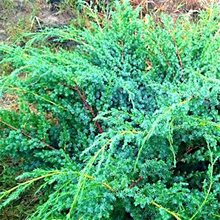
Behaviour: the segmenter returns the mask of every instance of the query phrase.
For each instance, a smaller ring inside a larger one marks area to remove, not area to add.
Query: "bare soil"
[[[24,32],[29,32],[39,28],[55,26],[60,26],[67,25],[74,17],[73,12],[67,10],[63,11],[57,10],[51,4],[47,4],[45,0],[37,0],[33,2],[32,1],[16,0],[0,0],[0,42],[12,39],[18,35]]]

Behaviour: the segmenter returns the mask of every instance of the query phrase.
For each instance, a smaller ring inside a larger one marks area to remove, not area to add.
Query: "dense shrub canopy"
[[[219,182],[220,106],[220,36],[219,27],[220,19],[219,10],[211,8],[207,11],[200,14],[197,22],[193,23],[187,18],[183,17],[174,22],[171,17],[164,15],[156,22],[149,16],[142,20],[138,18],[138,11],[125,4],[117,5],[110,18],[92,24],[90,29],[81,30],[73,27],[66,27],[62,29],[49,29],[38,33],[25,35],[27,42],[23,45],[0,45],[1,64],[9,63],[13,70],[11,74],[1,78],[1,94],[16,94],[17,109],[0,109],[0,154],[2,159],[9,156],[18,161],[22,159],[24,173],[17,179],[22,180],[16,187],[0,193],[1,209],[21,196],[29,187],[38,182],[40,186],[36,193],[41,201],[30,219],[195,219],[214,219],[219,217],[220,204],[219,197],[220,186]],[[66,49],[67,44],[72,46]]]

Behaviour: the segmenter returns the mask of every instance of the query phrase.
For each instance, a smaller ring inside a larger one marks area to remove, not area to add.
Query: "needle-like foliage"
[[[175,23],[172,18],[163,14],[156,23],[150,16],[142,20],[138,18],[138,9],[134,10],[128,3],[116,5],[110,17],[101,22],[97,19],[90,29],[81,30],[73,27],[66,27],[62,29],[50,29],[24,36],[27,41],[24,45],[0,45],[1,64],[9,63],[13,70],[10,75],[1,78],[1,88],[2,98],[6,94],[16,94],[17,109],[0,109],[0,154],[2,158],[10,156],[15,160],[24,160],[23,174],[18,179],[18,185],[0,194],[1,209],[24,194],[29,187],[38,182],[40,186],[35,195],[39,198],[39,204],[30,219],[133,219],[137,220],[148,219],[215,219],[219,217],[220,203],[219,196],[220,186],[219,182],[220,106],[220,19],[219,8],[212,8],[200,14],[198,21],[192,23],[187,17],[180,17]],[[72,46],[67,48],[62,46],[67,44]]]

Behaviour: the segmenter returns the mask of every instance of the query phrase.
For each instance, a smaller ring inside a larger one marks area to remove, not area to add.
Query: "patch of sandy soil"
[[[70,22],[74,17],[73,12],[67,10],[65,11],[61,11],[57,10],[52,6],[47,4],[43,4],[42,6],[41,4],[41,9],[39,12],[38,16],[36,17],[43,26],[61,26],[69,24]]]
[[[18,110],[18,106],[17,101],[18,97],[15,95],[6,94],[1,97],[0,98],[0,109],[5,110],[10,110],[10,111],[12,110],[17,112]]]

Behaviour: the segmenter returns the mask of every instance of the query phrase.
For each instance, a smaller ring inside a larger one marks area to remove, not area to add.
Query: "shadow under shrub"
[[[0,109],[0,149],[2,158],[10,155],[14,161],[22,159],[25,163],[23,167],[24,173],[18,177],[18,185],[1,193],[1,209],[24,194],[26,190],[39,181],[42,183],[36,193],[41,200],[34,214],[28,219],[188,219],[214,219],[219,217],[220,202],[219,197],[219,142],[220,128],[219,119],[220,61],[219,10],[211,8],[207,11],[201,12],[198,22],[192,23],[184,17],[180,18],[174,23],[171,17],[161,15],[160,23],[155,23],[151,17],[146,17],[145,21],[138,19],[138,12],[126,3],[116,6],[116,11],[112,11],[111,18],[100,25],[98,21],[89,29],[81,30],[71,27],[60,29],[49,29],[38,33],[25,35],[29,40],[24,46],[8,45],[1,45],[0,50],[1,64],[10,63],[14,69],[10,76],[1,77],[2,93],[17,94],[18,110]],[[44,42],[51,38],[57,42],[74,41],[75,47],[71,50],[57,49],[44,46]]]

